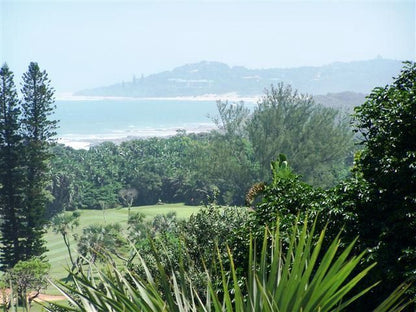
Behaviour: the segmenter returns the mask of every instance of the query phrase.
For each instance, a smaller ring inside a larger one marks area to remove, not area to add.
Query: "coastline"
[[[111,100],[115,100],[136,101],[138,100],[149,101],[202,101],[200,102],[208,101],[212,102],[219,101],[244,102],[257,103],[262,96],[261,95],[257,96],[247,97],[249,96],[240,96],[235,93],[219,94],[208,94],[196,96],[189,96],[167,97],[129,97],[107,96],[87,96],[73,95],[73,93],[57,93],[55,100],[62,101],[90,101]]]
[[[127,141],[139,139],[147,139],[155,137],[160,138],[167,138],[176,135],[178,132],[183,130],[187,133],[204,133],[216,129],[216,125],[205,123],[189,127],[155,128],[151,129],[147,128],[137,130],[133,132],[125,132],[109,133],[85,135],[81,134],[77,135],[72,134],[64,135],[57,139],[57,143],[76,149],[87,149],[105,142],[111,142],[117,144]]]
[[[149,126],[148,122],[142,123],[130,120],[112,127],[106,127],[107,122],[111,123],[105,115],[99,115],[99,119],[89,117],[85,119],[81,118],[82,122],[87,123],[97,124],[97,128],[79,129],[75,129],[71,126],[81,121],[72,116],[72,123],[62,132],[58,134],[57,143],[77,149],[86,149],[104,142],[112,142],[116,144],[126,141],[137,139],[146,139],[154,137],[170,137],[176,135],[179,130],[183,130],[187,133],[199,133],[208,132],[217,128],[213,122],[205,122],[200,119],[189,118],[185,121],[177,123],[165,120],[155,123],[160,126]],[[172,114],[176,107],[174,102],[192,103],[193,108],[199,107],[198,102],[204,107],[209,103],[211,107],[217,100],[226,101],[233,103],[242,101],[251,106],[255,105],[261,97],[241,97],[234,93],[218,95],[214,94],[208,94],[200,96],[166,97],[150,97],[146,98],[132,97],[83,96],[76,96],[70,93],[58,93],[55,99],[63,104],[76,104],[77,110],[77,115],[89,101],[93,106],[87,105],[87,116],[94,116],[95,112],[90,108],[95,106],[95,102],[104,102],[106,109],[114,107],[111,101],[115,101],[117,106],[126,104],[126,107],[136,107],[136,103],[141,104],[141,102],[149,104],[153,107],[151,101],[155,101],[153,105],[169,107],[169,114]],[[74,111],[64,109],[61,113],[61,120],[66,119],[65,114],[70,114]],[[128,109],[129,116],[133,116],[138,111],[133,109]],[[159,116],[154,114],[149,116],[150,120],[159,120]],[[123,121],[124,117],[117,113],[117,117],[112,115],[113,118]],[[201,108],[195,111],[200,115]],[[213,112],[208,112],[206,116],[207,118]],[[74,107],[74,105],[61,107]],[[169,101],[172,101],[172,105],[169,105]]]

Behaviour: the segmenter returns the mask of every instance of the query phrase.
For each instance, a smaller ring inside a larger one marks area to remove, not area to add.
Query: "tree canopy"
[[[21,260],[28,260],[35,256],[42,256],[46,249],[43,238],[46,223],[45,210],[50,198],[47,188],[49,181],[49,161],[52,156],[49,151],[50,142],[55,134],[56,122],[50,118],[54,110],[53,99],[54,90],[50,87],[50,83],[46,71],[41,71],[37,63],[32,62],[23,76],[22,91],[21,89],[22,99],[18,99],[13,79],[13,75],[6,64],[0,70],[0,199],[0,213],[2,218],[1,229],[1,263],[3,269],[12,267]]]
[[[13,79],[13,74],[5,63],[0,70],[0,213],[2,218],[1,227],[2,244],[0,248],[1,252],[0,260],[3,268],[11,267],[22,259],[21,226],[23,215],[23,207],[24,194],[22,191],[24,184],[24,176],[22,155],[23,151],[22,139],[20,134],[19,117],[21,112],[16,90]]]
[[[359,233],[362,246],[371,250],[371,258],[378,262],[376,278],[389,281],[381,291],[388,292],[393,287],[405,279],[415,280],[416,260],[416,121],[416,63],[406,62],[401,72],[391,85],[374,89],[362,106],[356,108],[354,117],[356,130],[361,136],[362,152],[358,155],[355,170],[363,182],[361,191],[356,193],[362,194],[362,199],[357,201],[357,206],[355,211],[358,215],[359,225]]]
[[[219,128],[209,133],[190,134],[180,131],[173,137],[135,140],[123,142],[119,145],[110,142],[106,142],[86,150],[75,150],[61,146],[54,147],[53,152],[56,156],[52,163],[53,179],[51,191],[55,199],[49,207],[48,215],[52,215],[63,209],[69,210],[84,208],[101,209],[101,203],[105,203],[107,207],[115,207],[119,205],[139,205],[154,204],[158,202],[184,202],[188,204],[198,205],[205,202],[216,193],[216,200],[221,204],[244,205],[245,195],[255,182],[270,180],[270,163],[281,153],[286,153],[295,171],[300,174],[302,180],[311,184],[326,187],[333,186],[348,174],[348,168],[352,164],[353,144],[353,134],[345,117],[338,111],[315,104],[311,98],[305,95],[300,95],[288,86],[279,85],[268,90],[254,111],[250,111],[243,103],[218,102],[218,116],[211,116]],[[129,190],[135,194],[127,203],[124,190]]]

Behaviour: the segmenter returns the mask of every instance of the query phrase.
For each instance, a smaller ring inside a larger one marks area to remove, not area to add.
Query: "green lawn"
[[[69,265],[69,260],[66,247],[60,234],[56,234],[49,230],[45,237],[47,244],[48,251],[46,254],[51,265],[50,276],[51,280],[58,280],[66,277],[66,269]],[[93,224],[100,224],[119,223],[127,227],[128,208],[118,208],[116,209],[108,209],[104,211],[100,210],[79,210],[80,214],[80,225],[73,232],[79,235],[82,233],[82,229]],[[176,212],[178,218],[181,219],[189,218],[192,214],[197,212],[202,207],[186,206],[181,203],[176,204],[169,204],[134,207],[131,208],[131,213],[141,212],[149,219],[153,218],[157,215],[162,214],[166,214],[170,212]],[[49,294],[56,295],[60,294],[56,288],[51,285],[44,292]],[[34,304],[31,310],[33,312],[45,311],[40,305]],[[71,239],[71,248],[75,254],[76,246],[76,241]]]
[[[47,244],[48,251],[46,254],[51,265],[50,275],[52,279],[60,279],[66,276],[65,268],[69,267],[69,260],[67,250],[61,235],[48,231],[45,237]],[[104,211],[100,210],[79,210],[81,214],[80,219],[80,226],[73,231],[79,235],[82,233],[82,229],[93,224],[119,223],[127,227],[128,209],[126,208],[118,208],[116,209],[108,209]],[[148,218],[152,218],[159,214],[166,214],[170,212],[176,212],[178,218],[182,219],[191,217],[190,216],[201,208],[200,207],[188,206],[180,203],[178,204],[168,204],[148,206],[132,207],[131,210],[132,213],[139,212],[143,213]],[[76,243],[72,238],[71,243],[72,250],[76,250]],[[53,293],[53,289],[50,288],[49,290]]]

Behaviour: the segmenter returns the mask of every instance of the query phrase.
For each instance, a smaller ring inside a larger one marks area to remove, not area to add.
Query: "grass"
[[[66,269],[69,265],[68,253],[66,247],[60,234],[56,234],[49,230],[45,237],[47,244],[48,251],[46,254],[51,265],[50,277],[53,279],[61,279],[67,276]],[[124,228],[127,227],[128,212],[128,208],[114,208],[116,209],[96,210],[79,210],[80,214],[80,224],[73,232],[74,234],[81,235],[82,233],[82,229],[93,224],[101,224],[120,223]],[[147,206],[133,207],[131,209],[131,213],[142,212],[148,219],[153,218],[157,215],[162,214],[166,214],[170,212],[176,212],[178,218],[181,219],[189,218],[194,213],[198,211],[201,207],[186,206],[182,203],[175,204],[168,204]],[[76,250],[76,242],[71,236],[71,241],[70,241],[72,250]],[[48,290],[54,291],[54,289],[52,288]]]
[[[66,293],[66,297],[76,306],[76,310],[81,312],[102,311],[121,312],[152,311],[176,311],[180,312],[197,311],[239,312],[250,311],[303,311],[307,312],[320,311],[348,311],[351,303],[371,290],[377,283],[363,290],[356,289],[356,285],[362,280],[376,263],[361,269],[357,268],[366,252],[353,256],[354,241],[340,250],[342,245],[338,235],[326,249],[322,249],[325,233],[325,229],[318,235],[314,235],[315,224],[309,228],[306,220],[299,226],[297,220],[293,225],[286,252],[282,248],[284,238],[281,237],[278,223],[274,232],[265,229],[263,243],[258,245],[251,239],[248,252],[249,260],[245,286],[241,287],[231,252],[228,250],[229,269],[225,268],[224,263],[218,249],[218,262],[223,285],[212,284],[209,274],[205,294],[192,287],[192,283],[183,279],[186,275],[186,269],[182,267],[167,274],[163,264],[155,257],[160,277],[155,281],[142,257],[138,259],[147,276],[137,276],[125,266],[120,267],[111,261],[107,263],[109,270],[103,270],[92,263],[95,273],[91,275],[82,273],[75,275],[76,285],[63,285],[62,290]],[[411,302],[401,297],[410,285],[402,285],[373,312],[400,312]],[[260,255],[255,251],[261,246]],[[219,295],[219,287],[223,291],[223,295]],[[63,311],[75,311],[66,307]]]
[[[69,259],[67,250],[61,235],[48,230],[45,236],[47,244],[48,251],[46,255],[51,265],[50,276],[51,280],[57,280],[65,278],[67,274],[66,270],[69,266]],[[82,229],[90,225],[97,224],[101,224],[120,223],[125,229],[127,226],[128,212],[128,208],[113,208],[115,209],[97,210],[79,210],[80,214],[79,226],[73,230],[73,234],[82,235]],[[183,219],[189,218],[192,214],[197,212],[202,207],[187,206],[182,203],[177,203],[173,204],[153,205],[147,206],[131,207],[131,213],[141,212],[149,219],[153,219],[156,215],[165,214],[176,211],[177,219]],[[51,285],[44,292],[53,295],[61,295],[58,289]],[[39,304],[33,304],[30,312],[34,312],[45,311]],[[77,244],[71,236],[71,247],[74,252],[76,250]]]

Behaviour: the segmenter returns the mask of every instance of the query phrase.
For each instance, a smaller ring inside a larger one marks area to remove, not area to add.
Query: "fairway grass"
[[[127,228],[128,208],[113,208],[115,209],[97,210],[78,210],[80,213],[80,224],[72,233],[70,239],[71,249],[75,256],[77,243],[73,238],[73,234],[81,235],[84,228],[94,224],[103,224],[120,223],[125,230]],[[70,266],[68,252],[61,235],[54,233],[49,229],[45,237],[47,244],[48,251],[46,255],[51,265],[50,276],[52,280],[64,279],[67,275],[66,269]],[[147,219],[153,219],[156,215],[165,214],[176,211],[177,219],[183,219],[189,218],[192,214],[197,212],[202,207],[187,206],[182,203],[168,204],[134,207],[131,208],[131,213],[135,213],[139,212],[144,214]],[[54,293],[57,291],[49,286],[48,293]]]

